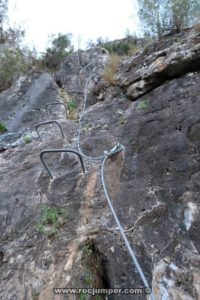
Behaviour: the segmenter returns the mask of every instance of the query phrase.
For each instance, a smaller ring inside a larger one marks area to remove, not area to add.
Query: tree
[[[195,24],[199,23],[200,21],[200,0],[191,0],[192,4],[192,11],[193,17],[194,19],[192,23]]]
[[[23,29],[19,26],[20,27],[8,28],[4,33],[5,40],[9,43],[9,44],[18,48],[20,48],[20,45],[25,35],[25,30]]]
[[[191,26],[194,24],[196,12],[196,6],[198,3],[198,1],[186,0],[171,0],[170,3],[170,8],[171,18],[170,22],[172,27],[178,31],[176,32],[180,32],[182,28],[189,26]]]
[[[46,66],[47,67],[51,69],[57,69],[62,61],[72,52],[73,52],[73,47],[71,43],[71,35],[69,34],[63,34],[59,33],[57,36],[53,36],[51,39],[51,47],[48,47],[44,56],[44,63]]]
[[[7,17],[8,4],[8,0],[0,0],[0,43],[4,42],[4,31],[3,29],[4,23]]]
[[[182,28],[193,25],[197,21],[200,14],[200,0],[138,0],[139,10],[138,12],[144,33],[148,35],[155,36],[161,38],[163,34],[168,32],[171,30],[175,30],[179,33]]]
[[[142,27],[143,31],[144,31],[145,35],[150,35],[157,36],[160,38],[163,34],[167,25],[168,21],[168,10],[165,3],[169,1],[161,0],[138,0],[139,10],[138,12]]]

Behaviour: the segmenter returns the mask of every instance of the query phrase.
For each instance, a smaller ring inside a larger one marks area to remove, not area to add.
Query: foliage
[[[11,45],[18,46],[18,48],[20,43],[21,43],[23,36],[24,38],[25,31],[20,27],[22,26],[16,27],[12,27],[14,28],[8,27],[8,25],[7,23],[6,25],[7,28],[5,29],[5,22],[7,21],[8,5],[8,0],[0,0],[0,44],[3,43],[7,42]]]
[[[127,55],[134,52],[138,50],[137,42],[138,40],[136,35],[134,34],[131,35],[128,31],[126,34],[126,37],[120,40],[110,41],[107,39],[103,39],[102,37],[98,37],[96,41],[96,42],[89,40],[87,44],[87,48],[92,48],[98,46],[99,46],[106,49],[110,54],[116,54],[120,56]]]
[[[97,46],[100,46],[104,48],[111,54],[115,53],[116,54],[120,56],[127,55],[131,54],[130,53],[130,52],[134,52],[138,49],[137,44],[137,37],[129,34],[124,39],[116,41],[103,41],[103,40],[100,36],[97,40]]]
[[[83,278],[83,282],[85,286],[92,286],[93,281],[92,278],[93,280],[93,275],[91,271],[91,269],[90,271],[87,267],[85,270],[84,268]]]
[[[81,250],[82,252],[84,257],[87,257],[91,255],[93,251],[92,250],[90,245],[88,244],[84,244],[81,246]]]
[[[27,67],[22,54],[18,51],[15,49],[6,49],[2,54],[0,57],[0,63],[1,67],[0,72],[0,91],[4,90],[8,88],[12,85],[14,79],[15,79],[21,74],[25,72]]]
[[[72,113],[75,109],[76,111],[77,106],[76,102],[72,99],[70,100],[68,100],[67,105],[67,107],[69,111],[69,113]]]
[[[200,0],[137,0],[139,7],[139,12],[138,12],[141,22],[144,33],[148,36],[157,36],[158,38],[162,37],[164,33],[168,33],[172,30],[176,30],[178,33],[184,27],[193,25],[197,20],[200,14]]]
[[[81,291],[80,296],[80,300],[87,300],[87,298],[88,298],[86,294],[82,294],[84,293]]]
[[[38,72],[46,70],[44,65],[43,60],[40,56],[39,58],[36,49],[34,47],[30,50],[29,48],[25,47],[22,50],[25,62],[27,67],[27,71],[34,71]]]
[[[149,104],[145,101],[140,101],[138,105],[138,107],[140,110],[144,110],[144,109],[148,108]]]
[[[77,108],[77,104],[67,93],[64,88],[60,88],[59,91],[59,93],[63,100],[68,110],[68,115],[69,119],[74,120],[78,119],[78,115],[76,110]]]
[[[129,43],[125,42],[121,42],[119,43],[115,43],[117,44],[111,43],[103,44],[102,47],[106,49],[110,53],[118,53],[116,54],[120,55],[126,54],[127,55],[131,48],[131,45]]]
[[[26,144],[30,143],[32,139],[33,138],[29,135],[25,135],[23,138],[23,139],[25,143]]]
[[[46,52],[43,57],[43,61],[45,66],[50,69],[55,70],[59,67],[60,63],[72,52],[73,52],[73,46],[71,45],[70,34],[63,34],[59,33],[57,36],[53,36],[51,40],[51,47],[47,48],[46,51]]]
[[[0,133],[3,133],[7,131],[7,130],[6,126],[2,123],[0,123]]]
[[[25,34],[25,30],[23,29],[19,26],[20,27],[9,28],[5,31],[4,32],[4,37],[5,41],[9,43],[9,44],[14,46],[18,48],[20,48],[20,45],[23,39]]]
[[[0,0],[0,43],[3,43],[4,41],[4,31],[3,26],[7,16],[8,4],[8,0]]]
[[[95,298],[95,300],[103,300],[103,298],[99,295],[98,294]]]
[[[62,216],[63,218],[67,218],[69,217],[69,213],[63,208],[49,207],[45,205],[43,205],[42,208],[42,214],[41,221],[38,223],[36,227],[39,232],[49,236],[50,235],[54,234],[58,231],[57,230],[61,224],[59,217]]]
[[[117,72],[119,67],[120,62],[120,58],[119,56],[115,54],[111,54],[108,61],[107,65],[104,70],[103,74],[103,78],[109,83],[113,85],[117,84],[116,83],[114,77],[114,76]]]
[[[140,20],[141,20],[142,28],[146,36],[152,35],[156,35],[160,38],[163,34],[166,26],[167,18],[166,12],[168,11],[166,7],[163,7],[164,3],[162,0],[138,0],[139,12],[138,12]]]

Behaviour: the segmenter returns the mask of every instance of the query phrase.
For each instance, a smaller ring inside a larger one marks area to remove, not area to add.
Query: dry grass
[[[133,45],[129,51],[128,54],[128,56],[132,56],[136,54],[137,52],[141,50],[141,47],[137,45]]]
[[[116,83],[114,76],[117,72],[119,68],[120,61],[120,57],[118,55],[114,54],[112,54],[109,59],[107,65],[104,70],[103,75],[104,80],[105,80],[109,83],[113,85],[117,84]]]
[[[77,109],[77,106],[75,102],[68,94],[65,90],[64,88],[60,88],[59,92],[60,96],[62,99],[67,108],[67,118],[72,120],[76,120],[80,117],[79,116],[76,109]]]

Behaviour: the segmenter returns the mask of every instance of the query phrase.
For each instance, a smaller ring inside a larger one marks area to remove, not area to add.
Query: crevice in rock
[[[55,82],[60,89],[61,87],[62,89],[63,85],[60,79],[55,79]]]
[[[106,270],[106,259],[102,253],[99,250],[96,244],[94,239],[92,239],[88,238],[80,247],[80,249],[82,253],[82,261],[81,263],[82,267],[81,278],[81,283],[84,287],[84,288],[88,287],[92,287],[95,289],[105,289],[109,288],[109,281]],[[106,295],[100,294],[102,300],[106,299]],[[91,298],[87,298],[89,299],[93,299],[92,296]],[[95,296],[99,295],[97,293]]]
[[[0,267],[2,265],[4,257],[4,254],[1,250],[0,252]]]

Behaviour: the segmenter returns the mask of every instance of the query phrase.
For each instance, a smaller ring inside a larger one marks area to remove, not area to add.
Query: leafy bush
[[[0,133],[3,133],[7,131],[7,130],[6,126],[2,123],[0,123]]]
[[[26,71],[26,65],[23,58],[22,54],[21,54],[16,50],[12,50],[6,49],[2,54],[0,58],[0,66],[1,64],[0,73],[0,91],[4,90],[10,87],[11,86],[13,82],[18,76]]]
[[[32,139],[33,138],[29,135],[25,135],[23,138],[23,139],[25,143],[26,144],[30,143]]]
[[[140,101],[142,102],[139,102],[138,107],[140,110],[144,110],[148,108],[149,105],[148,102],[144,101]]]
[[[51,42],[51,47],[47,48],[45,55],[43,57],[43,62],[46,67],[50,69],[54,70],[58,69],[59,66],[62,61],[72,52],[73,52],[73,46],[71,45],[70,36],[69,34],[63,34],[59,33],[56,37],[54,36]]]
[[[119,55],[127,55],[128,53],[131,49],[131,45],[129,43],[125,42],[120,42],[118,43],[111,43],[103,44],[102,46],[110,53],[117,53]]]
[[[127,55],[131,54],[129,53],[131,52],[135,52],[138,48],[135,39],[128,38],[120,41],[115,42],[117,41],[112,42],[102,43],[100,46],[104,48],[111,54],[115,53],[116,54],[120,56]]]
[[[138,4],[138,13],[141,24],[143,30],[145,35],[155,36],[161,39],[164,34],[172,32],[180,32],[183,28],[188,27],[198,22],[200,14],[200,4],[199,0],[167,0],[163,1],[159,0],[137,0]]]

